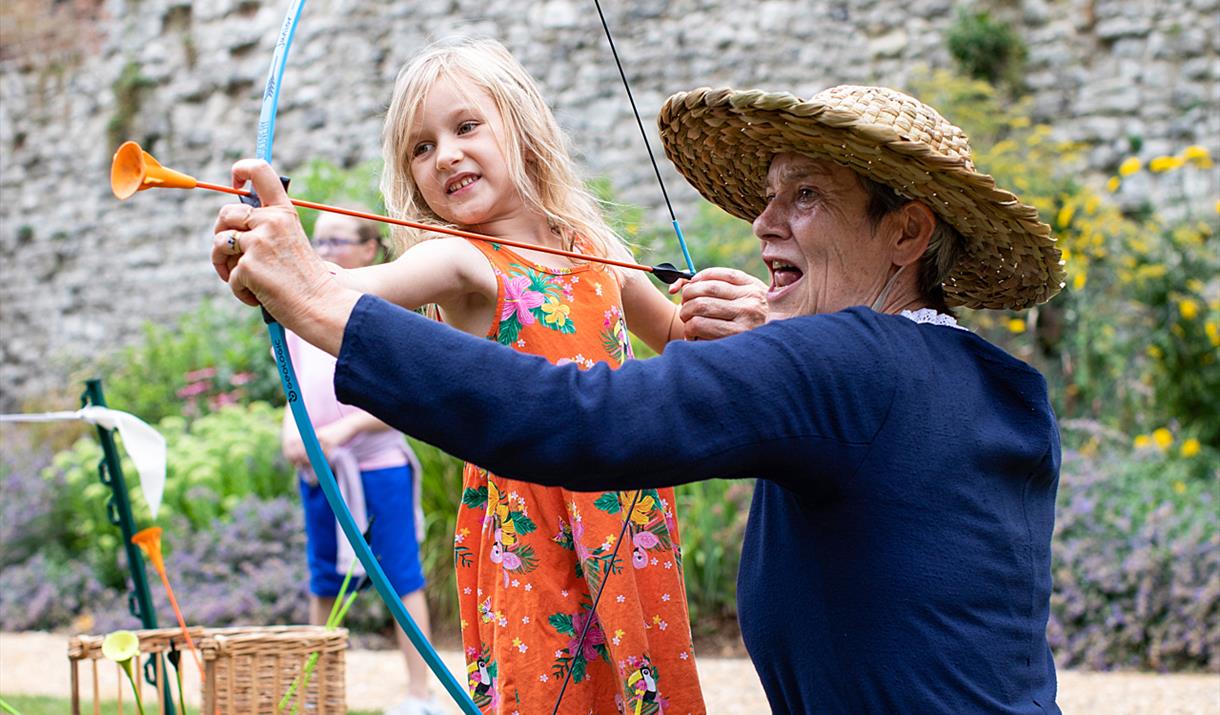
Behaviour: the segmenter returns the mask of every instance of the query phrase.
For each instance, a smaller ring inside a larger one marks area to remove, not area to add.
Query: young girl
[[[672,489],[644,490],[626,515],[635,493],[579,493],[506,479],[467,463],[454,541],[462,635],[471,693],[484,713],[550,713],[569,670],[571,680],[562,699],[564,713],[699,713],[705,712],[693,656]],[[576,175],[563,135],[531,77],[499,43],[483,40],[465,40],[429,48],[398,76],[383,135],[385,162],[382,189],[390,213],[504,238],[604,257],[630,258]],[[638,271],[618,271],[598,263],[573,262],[545,253],[456,238],[400,233],[409,249],[393,263],[339,273],[340,282],[410,308],[436,303],[442,320],[460,329],[557,362],[619,365],[632,355],[626,326],[657,351],[682,334],[677,308]],[[605,584],[605,592],[593,613],[593,595]],[[625,540],[613,557],[620,532]]]

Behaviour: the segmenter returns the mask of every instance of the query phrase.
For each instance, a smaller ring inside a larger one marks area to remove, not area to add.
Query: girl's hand
[[[286,460],[292,465],[297,468],[304,468],[309,466],[309,460],[302,441],[298,433],[293,430],[285,430],[282,435],[282,453]]]
[[[681,291],[682,303],[679,316],[683,322],[685,339],[715,339],[747,331],[765,323],[768,317],[767,286],[755,277],[741,271],[728,268],[715,267],[701,270],[689,281],[680,281],[669,288],[671,294]]]
[[[316,429],[315,433],[321,448],[329,461],[335,450],[343,446],[354,436],[347,428],[342,419]]]

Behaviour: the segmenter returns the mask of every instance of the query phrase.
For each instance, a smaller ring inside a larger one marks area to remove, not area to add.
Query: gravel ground
[[[1058,701],[1064,712],[1105,715],[1220,715],[1220,674],[1090,673],[1067,671],[1060,673]],[[68,635],[47,633],[0,633],[0,693],[68,697],[70,680],[66,652]],[[699,670],[710,715],[754,715],[767,712],[766,700],[748,659],[705,657],[699,659]],[[347,662],[347,687],[349,708],[374,710],[394,704],[405,690],[405,671],[396,651],[350,650]],[[442,651],[442,658],[460,679],[463,669],[458,651]],[[102,670],[102,697],[113,698],[116,674]],[[90,696],[88,669],[82,672],[86,698]],[[195,680],[192,668],[187,668],[187,681]],[[187,685],[187,693],[198,693],[197,686]]]

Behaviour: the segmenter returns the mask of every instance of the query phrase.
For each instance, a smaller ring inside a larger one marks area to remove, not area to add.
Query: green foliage
[[[153,85],[152,81],[141,74],[141,65],[135,61],[129,61],[123,67],[112,86],[112,90],[115,98],[115,110],[107,126],[107,133],[111,147],[117,147],[123,142],[129,139],[133,122],[140,112],[141,101],[144,90]]]
[[[960,7],[957,16],[947,35],[948,49],[962,74],[975,79],[985,81],[993,85],[1006,84],[1016,89],[1020,88],[1022,71],[1027,52],[1024,42],[1009,24],[992,18],[986,10],[973,11]]]
[[[681,539],[683,567],[693,633],[698,636],[716,632],[728,621],[736,618],[736,581],[745,529],[753,487],[753,481],[735,480],[714,480],[679,486],[676,491],[678,527]]]
[[[293,176],[292,195],[310,201],[370,211],[374,213],[385,213],[385,207],[378,186],[382,165],[380,160],[369,161],[350,168],[343,168],[316,158]],[[318,212],[310,209],[299,209],[302,224],[307,235],[312,235]]]
[[[232,303],[205,301],[197,311],[184,315],[173,328],[146,323],[143,341],[102,360],[90,373],[105,375],[104,388],[108,405],[132,413],[151,424],[171,415],[198,416],[241,400],[279,400],[279,382],[258,313]]]
[[[750,224],[732,216],[710,203],[701,202],[692,220],[683,223],[683,231],[696,269],[717,266],[735,268],[761,278],[769,274],[761,260],[758,241],[753,235]],[[613,191],[607,179],[600,179],[591,183],[590,188],[601,201],[610,227],[636,249],[637,260],[650,264],[666,262],[685,268],[685,263],[672,225],[649,223],[640,207],[617,203],[613,199]]]
[[[1184,437],[1195,437],[1214,447],[1220,445],[1220,416],[1213,395],[1220,394],[1220,371],[1215,366],[1220,340],[1220,224],[1214,214],[1206,219],[1192,217],[1188,206],[1173,211],[1185,217],[1170,222],[1155,212],[1127,216],[1109,196],[1126,177],[1144,169],[1139,159],[1128,159],[1103,191],[1081,183],[1072,172],[1079,166],[1081,147],[1053,140],[1051,127],[1031,123],[1027,101],[1005,104],[988,84],[939,73],[919,80],[913,93],[959,123],[971,138],[977,167],[1033,205],[1054,231],[1066,265],[1067,285],[1061,294],[1047,304],[1024,312],[973,311],[963,317],[970,327],[1038,368],[1047,378],[1059,417],[1093,419],[1129,434],[1168,426]],[[1166,181],[1211,167],[1211,159],[1201,147],[1188,147],[1178,156],[1156,158],[1147,163],[1155,181]]]
[[[261,401],[245,405],[233,405],[191,421],[178,416],[165,417],[155,426],[166,439],[168,454],[166,482],[159,520],[166,523],[181,514],[193,529],[207,530],[217,521],[225,520],[242,498],[252,494],[264,499],[293,493],[289,471],[279,455],[280,411]],[[71,554],[90,563],[103,582],[116,587],[123,583],[124,573],[115,556],[121,549],[120,532],[108,520],[106,504],[112,492],[99,481],[97,467],[102,452],[93,435],[81,438],[73,447],[57,454],[43,473],[44,480],[61,485],[54,489],[53,521],[60,526],[47,548],[57,554]],[[138,485],[138,474],[123,450],[123,466],[136,525],[152,524],[150,511]]]

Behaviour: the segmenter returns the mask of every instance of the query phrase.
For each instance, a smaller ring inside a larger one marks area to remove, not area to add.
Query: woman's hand
[[[735,269],[714,267],[701,270],[689,281],[680,281],[669,288],[671,294],[681,291],[682,303],[679,316],[683,322],[685,339],[716,339],[747,331],[765,323],[768,317],[767,286],[755,277]]]
[[[230,204],[221,208],[215,224],[212,263],[219,277],[228,283],[235,296],[248,305],[261,305],[282,324],[309,342],[332,354],[337,354],[347,318],[360,293],[342,288],[308,243],[295,209],[290,203],[277,175],[267,163],[259,160],[241,160],[234,165],[232,175],[234,188],[252,183],[263,204],[259,209],[242,204]]]

